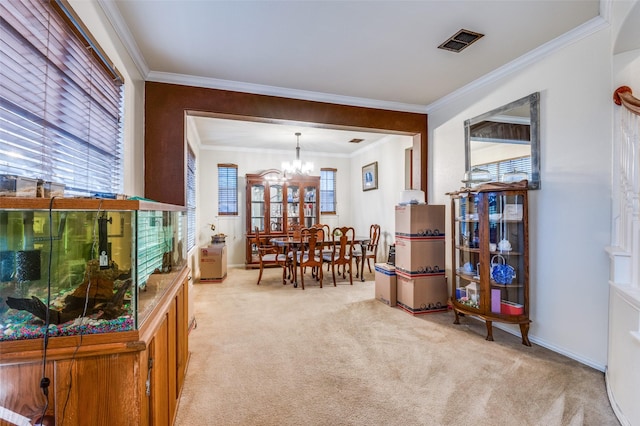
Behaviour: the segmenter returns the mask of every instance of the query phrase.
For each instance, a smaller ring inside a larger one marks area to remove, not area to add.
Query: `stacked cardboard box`
[[[226,278],[227,272],[226,246],[223,244],[212,244],[212,245],[200,248],[200,282],[222,282]]]
[[[397,287],[395,267],[387,263],[375,263],[375,298],[380,301],[391,307],[396,306],[396,301]]]
[[[395,262],[397,281],[397,304],[406,311],[413,314],[420,314],[448,310],[448,292],[445,271],[445,205],[435,205],[417,204],[415,205],[397,205],[395,211],[395,231],[396,245]]]

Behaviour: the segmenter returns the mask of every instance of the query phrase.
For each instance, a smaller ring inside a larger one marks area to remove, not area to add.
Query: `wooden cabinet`
[[[306,228],[318,223],[320,214],[320,176],[313,176],[299,175],[285,179],[280,171],[271,169],[258,174],[246,174],[246,263],[249,268],[258,266],[257,252],[253,244],[256,227],[266,240],[274,236],[284,236],[290,224],[299,224]]]
[[[165,426],[173,423],[188,361],[188,267],[176,273],[174,283],[166,289],[155,308],[138,330],[51,338],[44,358],[42,351],[43,339],[0,342],[0,398],[2,406],[34,422],[46,407],[46,415],[55,418],[56,423],[70,426],[91,424],[102,425],[146,426],[151,425]],[[47,399],[39,387],[44,365],[45,376],[51,379]],[[0,426],[15,424],[0,419]]]
[[[529,286],[527,181],[511,184],[491,183],[451,193],[451,205],[452,289],[451,302],[455,315],[455,324],[459,324],[461,314],[473,315],[486,321],[487,340],[493,340],[491,322],[495,321],[519,325],[523,344],[530,346],[528,335],[529,323]]]

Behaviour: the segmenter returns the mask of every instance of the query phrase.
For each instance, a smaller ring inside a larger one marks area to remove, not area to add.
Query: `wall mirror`
[[[465,164],[468,175],[483,175],[483,181],[494,181],[511,182],[528,179],[529,189],[540,189],[540,142],[539,103],[540,93],[537,92],[478,116],[465,121],[465,147],[466,153]],[[480,181],[466,180],[467,186]]]

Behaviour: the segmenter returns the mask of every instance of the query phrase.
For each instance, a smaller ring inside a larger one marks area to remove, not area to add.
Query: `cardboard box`
[[[414,315],[421,314],[446,311],[448,308],[448,290],[446,277],[442,276],[424,277],[412,279],[397,275],[397,305],[406,311]]]
[[[444,275],[445,271],[445,243],[444,239],[440,239],[424,241],[417,241],[400,237],[396,237],[395,248],[395,259],[396,273],[411,278],[436,275]]]
[[[394,266],[386,263],[375,263],[375,298],[389,306],[393,307],[396,306],[397,298],[397,286],[396,275]]]
[[[395,208],[395,230],[396,236],[401,235],[409,237],[417,237],[432,236],[444,238],[445,232],[445,205],[440,205],[418,204],[416,205],[397,205]]]
[[[200,248],[200,282],[221,282],[226,278],[227,272],[227,252],[226,245],[222,244],[218,244]]]

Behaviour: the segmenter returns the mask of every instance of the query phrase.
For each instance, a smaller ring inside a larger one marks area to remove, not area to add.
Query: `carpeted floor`
[[[222,284],[196,284],[194,288],[197,327],[190,334],[191,357],[176,419],[177,426],[214,425],[435,425],[619,425],[607,399],[603,373],[538,346],[527,347],[520,344],[520,338],[494,328],[494,342],[485,341],[485,324],[470,318],[462,318],[460,325],[454,325],[452,312],[413,316],[397,308],[391,308],[375,300],[373,274],[365,273],[366,282],[339,281],[334,288],[330,275],[325,277],[324,289],[305,279],[305,290],[281,284],[279,268],[265,271],[261,285],[256,287],[257,270],[230,269],[228,278]]]

